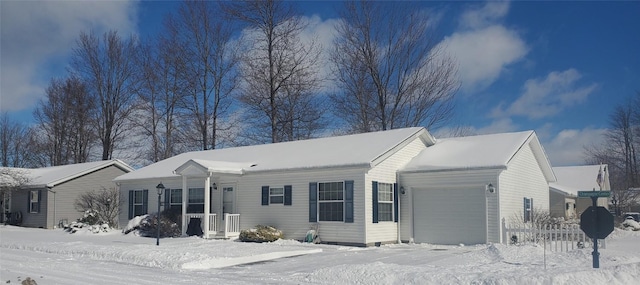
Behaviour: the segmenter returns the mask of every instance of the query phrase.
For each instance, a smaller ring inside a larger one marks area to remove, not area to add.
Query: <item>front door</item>
[[[223,220],[224,218],[224,214],[227,213],[232,214],[235,212],[234,205],[235,195],[234,191],[234,187],[231,185],[226,185],[222,187],[223,193]]]

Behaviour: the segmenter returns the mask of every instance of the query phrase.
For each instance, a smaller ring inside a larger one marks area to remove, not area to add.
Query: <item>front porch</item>
[[[182,215],[182,236],[194,233],[188,233],[188,226],[195,227],[199,224],[203,238],[229,238],[238,237],[240,233],[240,215],[235,212],[235,182],[243,173],[243,167],[250,167],[247,165],[216,161],[210,161],[191,159],[176,169],[175,173],[182,177],[182,197],[181,201]],[[189,179],[199,181],[195,184],[203,185],[189,188]],[[200,208],[188,207],[198,203]]]

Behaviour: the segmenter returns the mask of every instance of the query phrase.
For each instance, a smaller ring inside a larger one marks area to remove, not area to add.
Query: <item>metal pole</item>
[[[593,250],[592,254],[593,258],[593,268],[599,268],[599,259],[598,244],[597,235],[598,237],[598,233],[596,230],[596,234],[593,240]],[[597,218],[597,198],[599,197],[593,196],[591,197],[592,201],[592,211],[594,211],[593,220],[594,218],[593,224],[596,225],[598,219]]]
[[[159,246],[160,230],[160,214],[161,198],[161,194],[162,193],[158,192],[158,202],[157,225],[157,238],[156,245]]]

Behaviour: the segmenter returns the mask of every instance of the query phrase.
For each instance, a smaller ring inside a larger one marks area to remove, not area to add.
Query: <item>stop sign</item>
[[[614,217],[606,208],[602,207],[598,207],[590,206],[581,214],[580,219],[581,217],[580,226],[581,230],[584,231],[587,236],[591,238],[604,239],[613,231],[614,227]]]

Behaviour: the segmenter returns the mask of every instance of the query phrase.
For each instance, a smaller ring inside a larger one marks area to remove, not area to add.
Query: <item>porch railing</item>
[[[221,236],[225,238],[235,237],[239,236],[240,232],[240,214],[231,214],[225,213],[223,222],[217,218],[217,214],[213,213],[209,215],[209,225],[208,229],[211,236],[205,238],[216,236]],[[187,225],[192,219],[196,218],[200,219],[201,227],[204,231],[204,213],[187,213],[184,221]],[[223,227],[219,224],[221,222],[223,223]]]
[[[224,216],[224,224],[225,222],[224,231],[224,238],[234,237],[239,236],[240,232],[240,214],[231,214],[225,213]]]
[[[210,214],[209,215],[209,221],[208,230],[214,234],[218,232],[218,222],[216,218],[217,215],[214,213]],[[200,213],[188,213],[187,212],[185,221],[188,225],[192,218],[199,218],[201,222],[201,227],[204,231],[205,227],[204,226],[204,215],[206,214]]]

